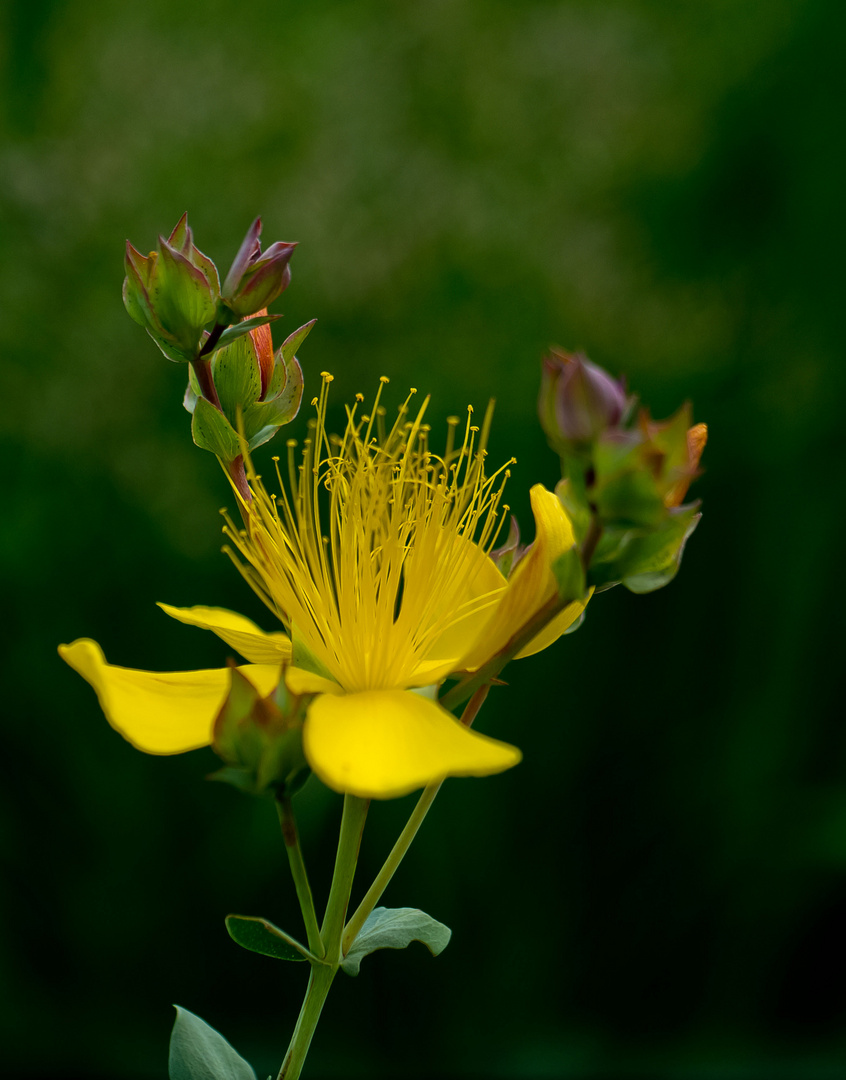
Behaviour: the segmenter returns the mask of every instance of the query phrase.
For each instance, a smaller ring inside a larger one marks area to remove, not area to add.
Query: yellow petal
[[[582,614],[590,597],[593,593],[592,588],[585,602],[574,602],[569,605],[529,642],[527,646],[516,655],[516,659],[527,657],[541,651],[558,639]]]
[[[93,687],[109,723],[138,749],[154,754],[176,754],[210,744],[214,722],[229,688],[230,678],[228,668],[195,671],[156,673],[108,665],[98,643],[88,639],[81,639],[58,648],[61,657]],[[269,695],[278,683],[280,667],[274,665],[245,665],[237,669],[247,676],[262,696]]]
[[[557,495],[539,484],[532,487],[530,495],[537,537],[513,572],[503,595],[480,638],[461,662],[466,669],[474,670],[506,645],[510,638],[548,601],[557,594],[558,587],[552,568],[553,562],[576,542],[571,523]],[[579,612],[565,619],[568,609],[552,622],[556,632],[549,636],[543,631],[543,644],[536,649],[533,642],[520,655],[528,655],[551,643],[574,621]]]
[[[365,798],[394,798],[449,776],[482,776],[497,773],[516,765],[522,757],[517,748],[471,731],[435,703],[416,693],[400,690],[374,690],[336,696],[322,695],[311,704],[303,731],[305,756],[318,777],[331,789]]]
[[[266,633],[248,618],[228,610],[214,607],[196,606],[189,608],[180,608],[158,602],[159,607],[169,616],[183,623],[210,630],[251,662],[258,664],[279,664],[284,660],[289,660],[291,655],[291,642],[282,632]]]
[[[484,632],[500,595],[505,593],[508,582],[502,576],[492,558],[485,554],[479,546],[462,537],[456,537],[451,541],[460,550],[457,558],[456,583],[447,594],[438,593],[430,597],[431,621],[443,624],[445,628],[427,651],[425,660],[419,664],[413,678],[408,685],[426,686],[457,670],[461,661]],[[414,557],[408,560],[407,583],[414,586]]]

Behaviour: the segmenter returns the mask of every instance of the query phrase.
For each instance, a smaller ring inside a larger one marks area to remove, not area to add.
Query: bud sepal
[[[248,230],[224,282],[218,307],[217,321],[221,323],[231,323],[255,313],[266,307],[288,287],[291,279],[290,261],[297,243],[275,242],[262,254],[259,238],[262,227],[261,218],[256,218]]]
[[[250,794],[283,793],[290,795],[300,788],[311,773],[302,749],[302,731],[304,716],[301,699],[285,691],[281,698],[277,692],[263,698],[247,677],[230,663],[230,690],[214,723],[212,747],[227,765],[209,778],[227,782]],[[280,673],[280,685],[284,687],[284,667]],[[284,709],[277,703],[282,700]]]

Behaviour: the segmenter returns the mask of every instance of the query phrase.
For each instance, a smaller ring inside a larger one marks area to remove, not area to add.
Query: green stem
[[[335,865],[328,903],[321,929],[321,935],[326,951],[325,955],[330,964],[341,964],[341,942],[345,917],[349,901],[365,819],[370,802],[347,793],[344,800],[344,806]]]
[[[325,958],[324,962],[312,964],[307,991],[289,1047],[276,1080],[295,1080],[299,1077],[327,996],[342,959],[340,948],[344,922],[352,886],[369,801],[347,794],[345,798],[334,871],[327,907],[320,933]]]
[[[409,819],[373,883],[344,929],[341,950],[343,955],[347,954],[367,919],[378,903],[408,850],[442,785],[443,781],[436,781],[427,786],[421,794]],[[486,684],[476,690],[464,711],[460,721],[467,726],[471,726],[489,691],[491,684]]]
[[[555,595],[535,613],[533,617],[511,637],[503,648],[496,653],[481,667],[468,675],[457,683],[439,699],[439,704],[449,710],[469,699],[481,687],[491,682],[512,658],[518,654],[546,625],[570,604],[574,600]]]
[[[209,357],[201,354],[191,362],[195,374],[201,389],[202,395],[219,410],[222,411],[220,400],[213,381],[211,370],[211,362]]]
[[[316,956],[322,958],[324,954],[324,948],[321,938],[311,890],[300,844],[296,822],[290,797],[283,795],[277,798],[276,803],[282,833],[292,875],[305,924],[309,949]]]
[[[338,968],[323,964],[313,964],[311,970],[308,988],[287,1053],[278,1074],[277,1080],[298,1080],[304,1063],[326,999]]]

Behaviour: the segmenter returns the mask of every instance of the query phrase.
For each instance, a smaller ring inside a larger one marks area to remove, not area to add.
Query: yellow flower
[[[272,692],[284,661],[286,685],[296,694],[313,694],[303,731],[303,748],[310,766],[330,788],[368,798],[393,798],[448,776],[489,775],[516,765],[521,755],[518,749],[465,728],[434,700],[434,690],[448,675],[476,669],[502,648],[557,591],[551,563],[574,543],[571,525],[557,497],[538,484],[530,491],[537,537],[507,581],[488,556],[507,507],[501,504],[506,467],[487,477],[484,468],[490,411],[480,433],[468,417],[461,446],[453,445],[458,420],[452,420],[443,457],[430,452],[424,416],[428,398],[411,421],[406,400],[393,427],[387,431],[378,393],[369,415],[360,415],[362,396],[350,410],[343,438],[326,435],[326,389],[332,377],[326,376],[300,463],[289,442],[286,486],[277,461],[280,495],[271,495],[252,470],[249,477],[253,500],[241,503],[246,528],[238,529],[227,518],[228,551],[241,573],[290,634],[266,634],[246,618],[218,609],[160,607],[182,622],[210,629],[252,663],[240,669],[264,696]],[[227,670],[157,674],[108,666],[96,643],[82,640],[59,649],[65,659],[94,686],[109,721],[136,746],[151,753],[174,753],[210,744],[214,720],[229,686]],[[583,604],[571,604],[519,653],[528,656],[552,643],[582,613]]]

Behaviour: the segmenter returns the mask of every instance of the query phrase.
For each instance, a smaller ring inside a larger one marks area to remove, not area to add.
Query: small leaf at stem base
[[[312,955],[309,950],[295,939],[263,918],[234,915],[228,915],[225,921],[230,937],[238,944],[250,951],[274,958],[291,961],[302,961],[307,960],[318,963],[318,958]]]
[[[413,941],[422,941],[434,956],[439,955],[446,947],[451,937],[451,930],[419,909],[376,907],[369,916],[341,965],[342,969],[349,975],[354,976],[359,973],[361,960],[374,951],[385,948],[403,949]]]
[[[193,1013],[176,1005],[177,1016],[171,1036],[169,1056],[169,1080],[257,1080],[253,1069],[218,1032]]]

